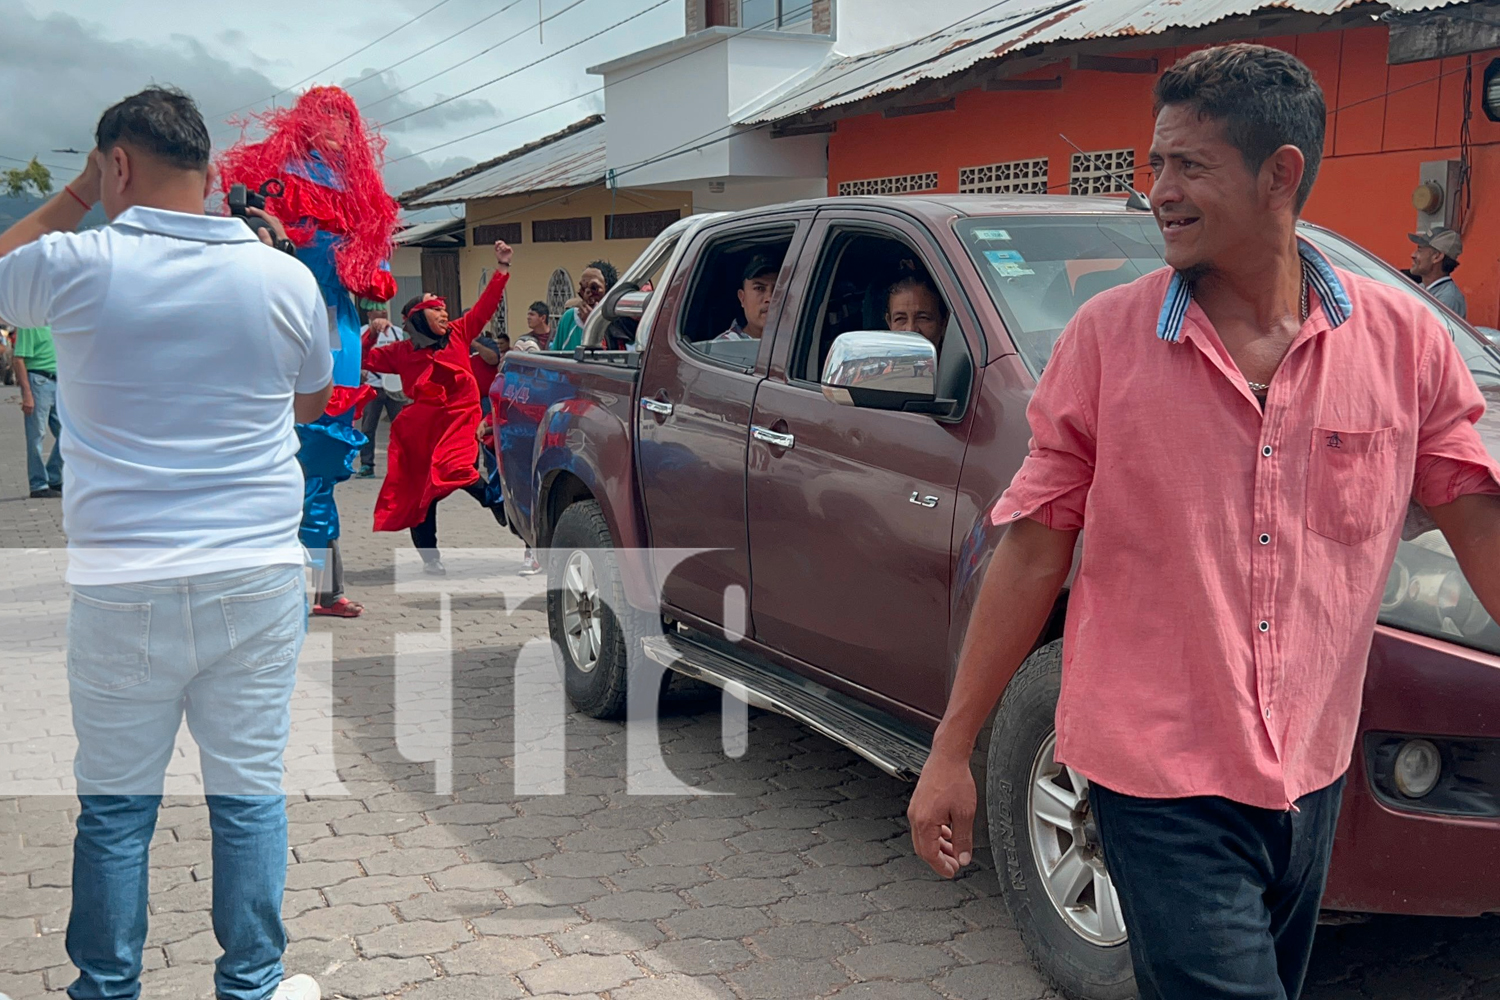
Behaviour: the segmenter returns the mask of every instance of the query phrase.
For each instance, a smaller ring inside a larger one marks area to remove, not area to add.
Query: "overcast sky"
[[[219,145],[234,141],[239,132],[225,121],[225,113],[265,107],[274,94],[280,103],[316,82],[347,86],[371,121],[387,124],[388,187],[394,194],[530,141],[604,108],[601,94],[589,94],[602,83],[585,68],[683,34],[683,0],[261,0],[254,4],[211,4],[204,0],[0,0],[0,158],[4,167],[38,154],[65,181],[81,164],[81,157],[54,149],[88,149],[99,112],[110,103],[153,82],[175,84],[195,96]],[[859,52],[916,36],[991,5],[994,0],[840,0],[840,51]],[[554,53],[561,53],[516,75],[434,109],[430,105]],[[471,139],[462,136],[561,102],[559,106]],[[451,35],[456,37],[400,65],[393,64]],[[602,35],[563,53],[562,49],[605,29]],[[609,27],[640,11],[646,12],[615,29]],[[377,41],[415,16],[414,23]]]

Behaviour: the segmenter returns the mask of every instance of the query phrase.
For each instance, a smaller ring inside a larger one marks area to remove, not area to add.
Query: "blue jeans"
[[[1300,994],[1310,958],[1337,825],[1345,779],[1341,777],[1331,785],[1298,798],[1296,812],[1258,808],[1211,796],[1156,800],[1127,796],[1093,783],[1088,791],[1109,871],[1120,898],[1140,1000],[1295,1000]]]
[[[212,920],[223,955],[216,964],[215,989],[220,1000],[265,1000],[280,983],[286,938],[280,915],[286,873],[287,821],[281,785],[297,659],[307,628],[302,567],[278,566],[143,583],[74,587],[68,624],[68,673],[74,725],[79,743],[74,765],[81,805],[74,848],[72,905],[65,946],[80,974],[67,991],[72,1000],[137,1000],[147,928],[149,847],[176,734],[184,716],[199,749],[212,835]]]
[[[30,490],[34,492],[50,488],[61,488],[63,481],[63,463],[58,445],[61,435],[61,425],[56,403],[56,379],[28,370],[27,378],[35,404],[33,413],[24,417],[24,426],[27,448],[27,467]],[[44,462],[43,451],[45,433],[50,430],[55,441],[50,456]]]

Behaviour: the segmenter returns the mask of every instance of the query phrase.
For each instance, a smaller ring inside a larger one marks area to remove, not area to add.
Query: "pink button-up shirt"
[[[1220,796],[1254,806],[1280,809],[1336,780],[1350,765],[1373,626],[1408,504],[1439,505],[1471,492],[1500,492],[1500,472],[1473,428],[1485,404],[1444,326],[1411,294],[1333,268],[1304,242],[1315,305],[1272,381],[1264,412],[1185,282],[1167,268],[1097,296],[1081,309],[1058,343],[1027,412],[1033,434],[1029,456],[990,516],[997,524],[1028,516],[1057,529],[1087,529],[1066,622],[1057,757],[1089,778],[1124,794],[1149,797]]]

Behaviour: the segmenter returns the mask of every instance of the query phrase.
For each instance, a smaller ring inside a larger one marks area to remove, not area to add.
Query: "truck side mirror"
[[[936,399],[937,348],[921,334],[887,331],[856,331],[840,335],[830,349],[821,378],[823,396],[836,404],[875,409],[941,414],[951,410],[954,401]]]

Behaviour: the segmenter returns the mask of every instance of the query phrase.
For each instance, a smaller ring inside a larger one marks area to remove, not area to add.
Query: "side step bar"
[[[664,667],[728,691],[753,706],[785,715],[802,723],[859,754],[887,774],[912,781],[918,777],[931,749],[920,731],[891,716],[789,672],[754,666],[678,635],[651,636],[640,640],[646,656]]]

